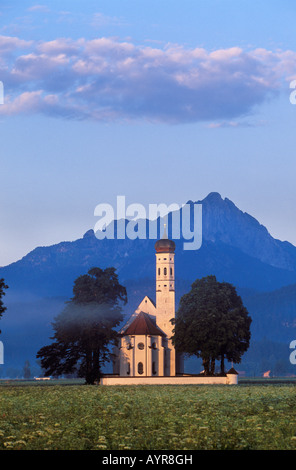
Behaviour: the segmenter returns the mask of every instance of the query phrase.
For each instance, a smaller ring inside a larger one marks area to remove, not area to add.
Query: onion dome
[[[155,243],[155,249],[157,253],[173,253],[175,250],[175,242],[171,240],[168,239],[166,232],[166,225],[165,225],[163,237]]]
[[[171,253],[175,251],[175,244],[172,240],[166,239],[159,239],[155,244],[155,249],[157,253]]]

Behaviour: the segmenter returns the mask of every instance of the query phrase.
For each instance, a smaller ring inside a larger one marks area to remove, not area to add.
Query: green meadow
[[[193,450],[255,449],[262,450],[296,450],[296,390],[295,383],[280,383],[269,381],[264,384],[245,381],[236,386],[114,386],[110,387],[96,386],[89,386],[69,381],[54,381],[48,383],[0,381],[0,449],[39,450]]]

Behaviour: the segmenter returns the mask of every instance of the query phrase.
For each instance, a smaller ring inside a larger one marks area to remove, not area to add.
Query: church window
[[[143,367],[143,363],[141,362],[139,362],[138,365],[138,372],[141,376],[142,375],[144,371]]]
[[[167,268],[165,266],[164,271],[164,275],[167,275]]]
[[[138,349],[143,350],[144,348],[144,343],[140,342],[139,344],[138,342]]]
[[[153,361],[152,366],[152,374],[155,375],[157,371],[156,370],[156,366],[155,361]]]
[[[127,375],[130,375],[130,364],[128,361],[127,368]]]
[[[170,270],[170,275],[173,275],[173,271],[171,267]]]
[[[160,268],[158,268],[158,275],[160,275]]]

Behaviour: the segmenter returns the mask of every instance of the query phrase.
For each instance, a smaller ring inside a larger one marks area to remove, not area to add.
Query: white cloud
[[[99,28],[107,26],[120,26],[126,24],[124,20],[120,18],[116,17],[107,16],[100,12],[93,14],[93,18],[91,24],[94,28]]]
[[[65,38],[59,38],[61,39],[51,40],[53,41],[43,42],[39,43],[36,49],[40,53],[49,54],[47,55],[65,54],[69,55],[76,54],[79,50],[80,44],[79,46],[79,41],[75,42],[69,39]]]
[[[233,127],[236,120],[247,115],[255,107],[280,90],[283,82],[296,73],[296,53],[292,51],[269,51],[265,49],[257,49],[245,51],[237,47],[221,50],[211,51],[201,48],[190,49],[176,44],[168,44],[163,47],[138,46],[129,41],[120,41],[114,38],[101,37],[92,40],[61,38],[51,41],[34,43],[15,38],[0,36],[0,49],[10,53],[9,58],[2,58],[1,68],[4,74],[10,98],[1,110],[1,114],[30,113],[41,112],[71,119],[94,119],[98,120],[131,119],[144,119],[174,123],[204,121],[209,122],[222,122]],[[30,49],[24,55],[24,48]]]
[[[13,51],[20,50],[24,48],[27,48],[33,45],[33,41],[28,41],[20,39],[16,37],[9,36],[5,36],[1,35],[0,38],[0,53],[1,55],[13,52]]]
[[[46,13],[50,12],[50,9],[45,5],[34,5],[32,6],[27,9],[27,11],[32,12],[41,12]]]
[[[230,60],[233,58],[239,58],[240,56],[243,52],[241,48],[235,47],[231,47],[233,48],[226,49],[222,49],[214,51],[208,55],[210,58],[216,60],[221,61],[225,61]]]
[[[30,92],[25,92],[20,94],[14,98],[9,95],[5,97],[4,104],[0,108],[0,114],[4,115],[13,115],[25,113],[39,112],[42,107],[42,100],[41,96],[42,92],[41,90]]]

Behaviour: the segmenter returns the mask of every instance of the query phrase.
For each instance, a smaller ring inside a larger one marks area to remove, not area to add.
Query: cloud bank
[[[292,51],[269,51],[265,49],[244,50],[238,47],[209,51],[203,48],[189,49],[177,44],[168,44],[163,47],[147,47],[112,38],[103,37],[91,40],[82,39],[76,40],[64,38],[44,42],[26,41],[16,37],[0,36],[0,80],[4,83],[5,95],[4,104],[0,106],[0,115],[34,114],[39,113],[52,116],[78,120],[88,119],[100,121],[132,120],[146,120],[152,122],[179,123],[233,120],[247,115],[266,100],[279,92],[284,83],[296,76],[296,53]]]

